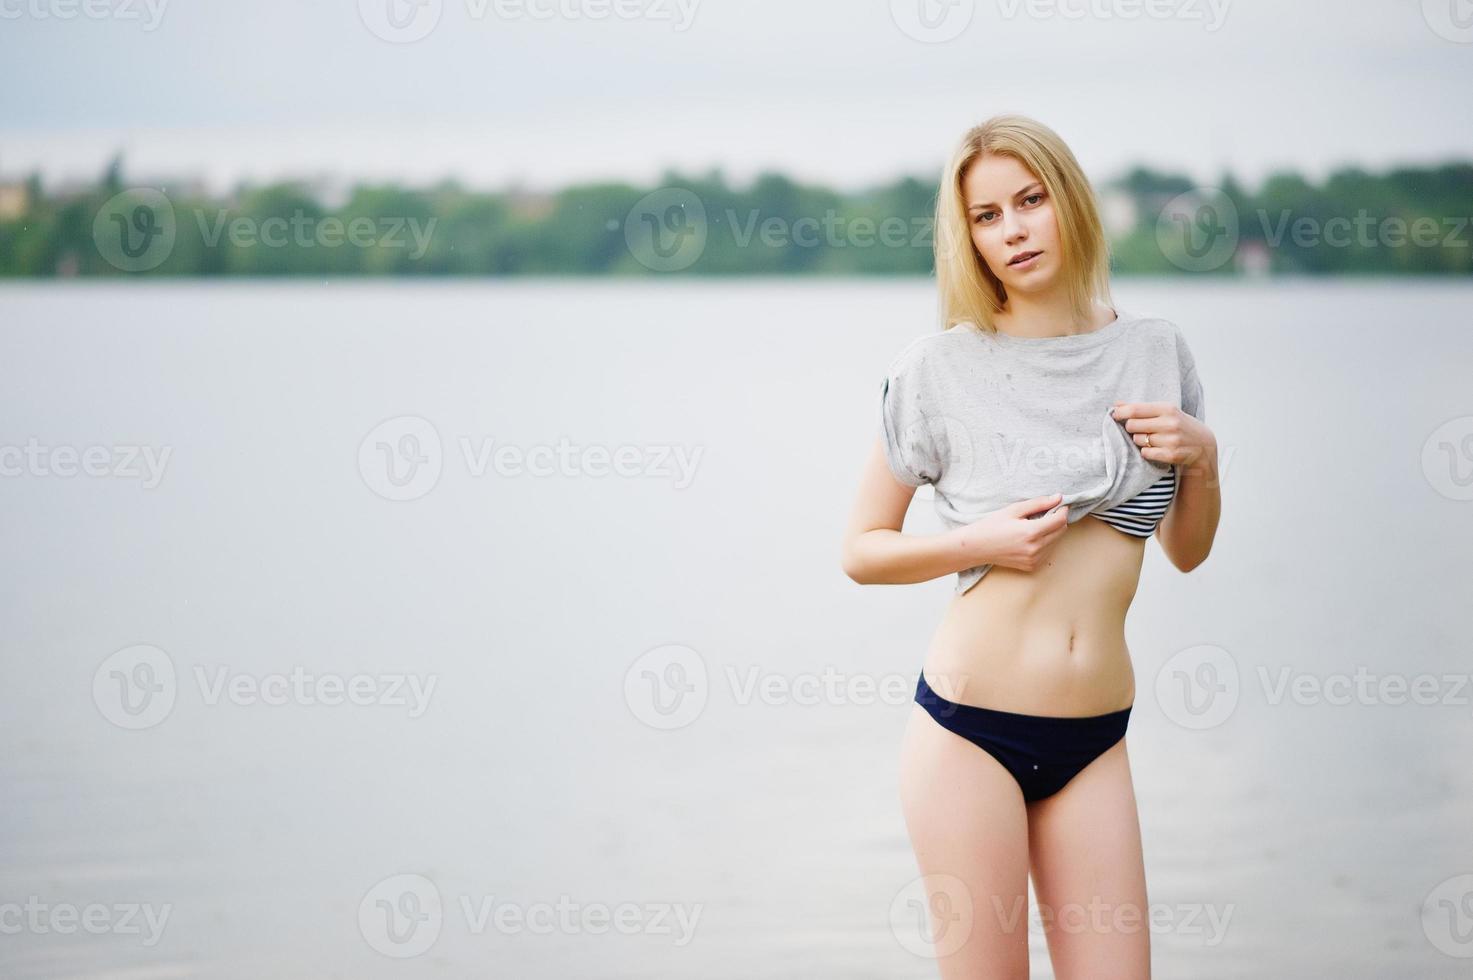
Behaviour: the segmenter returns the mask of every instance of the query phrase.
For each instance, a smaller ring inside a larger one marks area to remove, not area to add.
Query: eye
[[[979,213],[974,220],[974,223],[983,223],[983,219],[988,215],[995,213],[988,211]]]
[[[1028,196],[1024,201],[1026,203],[1035,199],[1042,200],[1043,196],[1042,192],[1036,192]]]

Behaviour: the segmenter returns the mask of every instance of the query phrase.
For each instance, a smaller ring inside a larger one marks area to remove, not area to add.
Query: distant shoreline
[[[748,283],[754,285],[846,283],[883,285],[889,283],[935,284],[934,276],[909,274],[840,274],[634,275],[569,275],[535,274],[507,276],[449,275],[434,276],[356,275],[324,278],[305,274],[262,276],[78,276],[74,277],[36,276],[0,276],[0,289],[54,285],[82,289],[124,285],[128,288],[199,286],[262,286],[323,287],[350,285],[393,285],[431,288],[476,285],[595,285],[664,286]],[[1403,284],[1448,285],[1473,284],[1473,275],[1370,272],[1349,274],[1215,275],[1114,273],[1111,283],[1231,285],[1254,285]]]
[[[804,277],[910,278],[930,276],[934,259],[935,183],[911,177],[853,192],[797,182],[780,174],[765,174],[746,186],[733,188],[717,173],[691,177],[669,174],[654,190],[616,182],[579,185],[548,193],[470,191],[450,183],[426,189],[361,184],[332,195],[305,181],[245,187],[215,198],[188,182],[129,183],[116,160],[97,184],[46,190],[38,177],[0,184],[0,279],[197,278],[596,279]],[[1096,189],[1114,275],[1230,278],[1465,277],[1473,274],[1473,163],[1460,162],[1371,173],[1347,166],[1316,185],[1293,173],[1275,174],[1251,192],[1227,174],[1214,186],[1197,186],[1186,177],[1139,168]]]

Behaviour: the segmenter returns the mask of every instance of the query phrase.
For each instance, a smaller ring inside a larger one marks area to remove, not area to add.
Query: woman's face
[[[1055,281],[1062,266],[1055,210],[1042,182],[1017,159],[1006,155],[986,155],[976,160],[963,172],[962,187],[973,244],[991,272],[1001,281],[1009,295],[1044,291]],[[1022,254],[1022,261],[1012,261]]]

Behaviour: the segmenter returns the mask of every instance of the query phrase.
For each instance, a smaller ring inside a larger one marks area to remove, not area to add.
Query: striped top
[[[1163,518],[1175,493],[1176,485],[1176,469],[1173,465],[1167,474],[1132,499],[1108,510],[1095,512],[1091,515],[1126,533],[1139,537],[1149,537]]]

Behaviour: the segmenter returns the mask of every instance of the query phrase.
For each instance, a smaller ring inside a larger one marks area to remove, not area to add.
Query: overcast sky
[[[123,149],[131,177],[198,176],[220,189],[239,178],[332,175],[426,182],[453,175],[480,187],[520,180],[536,188],[602,176],[652,181],[668,166],[689,171],[718,165],[739,181],[766,167],[850,187],[910,172],[930,177],[964,127],[1000,111],[1033,114],[1059,131],[1098,181],[1140,161],[1212,180],[1226,167],[1254,183],[1275,169],[1291,167],[1317,178],[1333,167],[1473,159],[1473,28],[1459,28],[1454,0],[255,0],[0,0],[0,175],[14,177],[38,167],[48,180],[94,177],[114,150]],[[618,3],[635,17],[594,19],[598,4]]]

